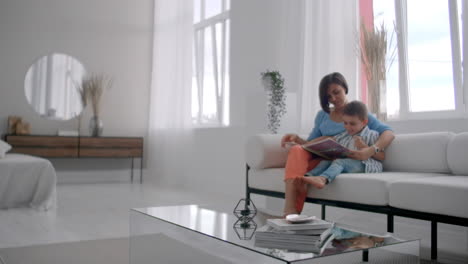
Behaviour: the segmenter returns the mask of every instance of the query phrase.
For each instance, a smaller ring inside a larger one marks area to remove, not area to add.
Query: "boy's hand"
[[[362,139],[360,136],[354,136],[355,145],[358,150],[362,150],[361,149],[369,147]]]

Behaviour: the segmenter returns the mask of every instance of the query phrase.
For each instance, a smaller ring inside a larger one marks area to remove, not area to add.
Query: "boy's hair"
[[[368,115],[367,108],[365,104],[359,101],[354,101],[347,103],[343,110],[343,114],[345,115],[352,116],[356,116],[362,121],[364,121],[368,119]]]

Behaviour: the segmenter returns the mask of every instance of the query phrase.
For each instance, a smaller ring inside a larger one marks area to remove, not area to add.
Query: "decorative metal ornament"
[[[251,200],[247,198],[242,198],[244,199],[240,199],[235,208],[233,212],[239,220],[244,221],[252,220],[255,216],[257,212],[257,209],[252,200]]]
[[[257,224],[253,220],[257,212],[257,208],[251,200],[246,198],[247,199],[240,199],[233,211],[234,215],[239,219],[234,223],[233,228],[236,233],[241,240],[250,240],[253,236],[257,228]]]
[[[257,228],[257,224],[252,220],[248,221],[241,221],[241,219],[239,219],[234,223],[233,228],[240,240],[251,240]]]

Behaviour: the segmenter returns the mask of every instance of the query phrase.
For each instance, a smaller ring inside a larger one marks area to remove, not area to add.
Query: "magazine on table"
[[[352,152],[351,150],[341,145],[331,138],[327,138],[322,140],[306,143],[301,145],[305,150],[320,157],[324,158],[329,160],[339,158],[345,158],[348,154]]]
[[[335,225],[333,233],[335,237],[332,243],[332,247],[325,249],[326,254],[349,251],[357,249],[373,248],[374,247],[387,245],[401,242],[403,240],[395,236],[391,233],[375,233],[364,231],[362,229],[344,224],[340,223]]]
[[[295,226],[301,224],[293,224],[289,223],[284,219],[267,219],[267,224],[256,230],[255,237],[255,246],[265,248],[281,249],[296,252],[308,252],[316,254],[325,254],[327,255],[336,253],[387,245],[397,243],[402,240],[396,237],[391,233],[373,233],[364,231],[359,228],[339,223],[336,224],[328,222],[331,226],[325,229],[283,230],[279,230],[273,227],[273,223],[286,226],[291,225]],[[304,234],[301,232],[315,230],[317,234]],[[316,219],[303,224],[308,224],[318,220],[323,222],[327,221]]]
[[[336,223],[335,227],[338,229],[342,229],[353,232],[358,233],[362,236],[369,236],[387,238],[395,238],[393,234],[388,232],[382,233],[376,233],[365,231],[361,228],[357,227],[342,223]]]

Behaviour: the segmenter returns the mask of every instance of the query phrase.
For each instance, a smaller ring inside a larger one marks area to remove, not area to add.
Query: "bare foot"
[[[304,177],[303,182],[311,185],[319,189],[322,189],[326,184],[327,180],[325,177],[321,176],[315,176],[311,177]]]

